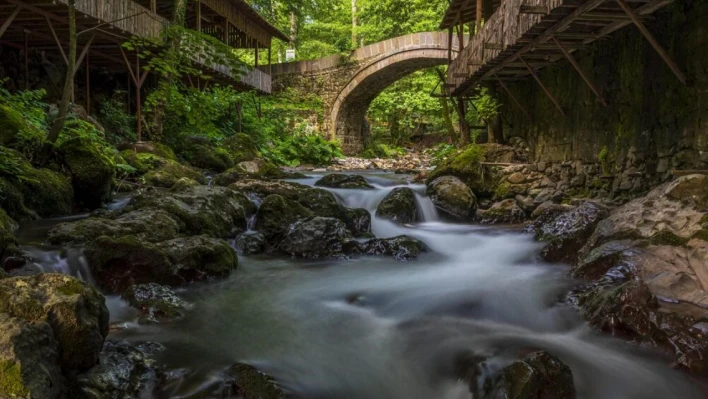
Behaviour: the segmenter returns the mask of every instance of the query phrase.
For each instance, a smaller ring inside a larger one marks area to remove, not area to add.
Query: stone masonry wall
[[[541,79],[562,105],[566,116],[560,114],[535,81],[530,79],[507,85],[533,118],[528,120],[504,91],[497,91],[502,103],[505,138],[522,137],[529,145],[531,162],[535,162],[540,173],[546,173],[545,165],[553,165],[566,184],[576,185],[579,190],[600,189],[618,192],[640,192],[671,177],[673,170],[708,169],[708,50],[708,25],[708,0],[677,2],[658,13],[646,25],[689,78],[690,85],[684,87],[634,26],[628,26],[611,37],[573,54],[599,88],[609,107],[603,107],[573,68],[563,60],[541,71]]]

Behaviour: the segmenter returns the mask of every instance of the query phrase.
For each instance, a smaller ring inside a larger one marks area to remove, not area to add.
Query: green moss
[[[678,236],[666,230],[663,230],[653,235],[650,239],[650,242],[655,245],[685,246],[690,239]]]
[[[509,184],[505,182],[505,183],[500,184],[495,191],[494,196],[495,199],[498,200],[508,198],[511,192]]]
[[[189,163],[196,167],[217,172],[222,172],[234,166],[233,161],[229,155],[228,151],[222,148],[210,146],[205,144],[193,144],[186,150],[181,153]]]
[[[692,238],[696,239],[700,239],[706,241],[708,241],[708,228],[704,228],[695,233],[692,237]]]
[[[63,153],[66,164],[71,173],[73,186],[75,191],[77,203],[89,208],[97,208],[110,199],[112,194],[111,188],[116,169],[115,165],[96,144],[82,138],[77,137],[62,144],[60,148]]]
[[[22,376],[21,367],[15,362],[4,360],[0,360],[0,392],[2,396],[13,397],[27,397],[30,393],[25,385]]]
[[[498,182],[481,164],[487,154],[487,148],[476,145],[470,145],[462,151],[445,161],[440,163],[429,175],[427,182],[428,184],[439,177],[447,175],[458,177],[467,185],[472,189],[475,194],[481,197],[492,197],[497,189]]]
[[[159,169],[150,171],[144,175],[142,179],[145,184],[163,188],[172,188],[179,179],[186,178],[193,180],[204,185],[208,183],[206,177],[199,171],[174,161],[164,160],[165,162]]]
[[[0,145],[7,146],[13,143],[21,131],[30,129],[21,113],[9,107],[9,106],[0,104]]]
[[[86,287],[82,283],[77,280],[73,280],[68,281],[62,285],[57,288],[57,292],[67,296],[82,295],[86,294]]]
[[[238,163],[252,160],[258,158],[260,154],[256,143],[251,136],[241,133],[239,133],[228,139],[223,142],[224,147],[228,150],[229,155],[233,159],[234,163]]]
[[[47,169],[33,169],[31,173],[29,174],[30,178],[22,181],[19,187],[23,195],[26,206],[35,211],[42,217],[50,217],[66,215],[71,213],[74,194],[71,183],[69,178]]]
[[[121,154],[127,164],[131,166],[137,170],[137,174],[142,175],[151,171],[157,169],[167,163],[167,159],[151,153],[140,153],[133,150],[124,150]]]

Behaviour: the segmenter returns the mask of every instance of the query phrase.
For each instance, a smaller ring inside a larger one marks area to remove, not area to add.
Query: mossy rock
[[[209,182],[202,172],[188,166],[179,163],[175,161],[165,160],[165,163],[158,168],[147,173],[141,178],[144,184],[162,188],[171,189],[181,178],[188,178],[198,182],[200,184],[205,185]]]
[[[498,179],[483,166],[482,162],[498,161],[495,159],[506,155],[498,155],[507,147],[491,145],[471,145],[439,164],[428,176],[426,183],[429,184],[439,177],[448,175],[457,177],[465,183],[478,197],[489,198],[494,196],[499,183]]]
[[[174,192],[183,191],[192,187],[198,186],[201,184],[195,180],[191,179],[187,177],[183,177],[179,179],[175,182],[175,184],[171,187],[171,191],[176,191]]]
[[[363,176],[359,175],[331,174],[322,178],[315,183],[316,186],[344,189],[375,189]]]
[[[126,163],[136,169],[136,174],[141,175],[157,169],[165,165],[168,161],[167,159],[151,153],[140,153],[133,150],[125,150],[120,153]]]
[[[44,273],[28,277],[16,277],[0,280],[0,313],[5,313],[32,323],[44,322],[50,325],[59,346],[60,361],[64,370],[68,372],[72,370],[80,371],[91,367],[96,364],[102,346],[109,329],[109,316],[104,297],[90,285],[66,275]]]
[[[112,184],[115,173],[115,166],[111,159],[107,158],[103,153],[90,142],[81,138],[75,138],[63,143],[60,147],[66,164],[71,174],[76,200],[79,205],[91,209],[99,208],[112,198]]]
[[[188,147],[182,154],[187,161],[192,165],[196,167],[216,172],[222,172],[234,166],[234,163],[230,156],[228,151],[222,148],[212,146],[205,144],[193,144]]]
[[[239,363],[230,368],[227,373],[229,377],[228,382],[229,388],[234,392],[229,392],[234,396],[242,397],[245,399],[285,399],[289,397],[283,389],[275,381],[272,377],[247,364]]]
[[[268,180],[277,179],[296,179],[305,178],[306,176],[297,172],[286,172],[276,165],[269,161],[260,159],[241,162],[234,167],[229,169],[224,172],[219,174],[214,177],[214,184],[222,186],[228,186],[241,180],[252,179]]]
[[[475,216],[477,207],[477,201],[476,197],[470,188],[459,179],[453,176],[442,176],[432,181],[427,187],[426,192],[437,209],[448,216],[459,220],[468,221]]]
[[[416,203],[415,192],[409,188],[401,187],[393,190],[383,199],[377,208],[376,212],[376,216],[382,218],[401,224],[413,223],[419,220],[419,216]]]
[[[0,266],[3,260],[8,256],[13,256],[18,254],[19,250],[17,247],[17,243],[14,237],[14,233],[18,226],[16,222],[10,218],[4,210],[0,207]],[[2,270],[1,266],[0,270]]]
[[[154,283],[149,283],[131,286],[122,296],[131,306],[140,310],[146,315],[145,321],[151,322],[155,322],[167,320],[172,321],[179,319],[183,317],[187,307],[187,303],[177,296],[170,288]]]
[[[251,136],[243,133],[239,133],[223,141],[222,145],[228,152],[234,163],[238,164],[241,162],[254,160],[260,156],[260,154],[256,143]]]
[[[314,215],[311,211],[295,201],[286,198],[276,193],[265,198],[256,215],[256,230],[264,234],[267,240],[271,241],[282,238],[292,224],[301,219],[305,219]]]
[[[170,160],[177,161],[177,158],[174,152],[170,147],[165,144],[157,142],[142,141],[130,144],[120,148],[125,152],[130,152],[138,154],[149,154],[165,159]]]
[[[29,127],[25,119],[21,113],[4,104],[0,104],[0,145],[7,146],[13,143],[21,131],[29,129]]]

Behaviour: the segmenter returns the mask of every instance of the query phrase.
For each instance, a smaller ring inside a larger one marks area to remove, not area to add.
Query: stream
[[[544,264],[538,257],[541,246],[517,227],[453,224],[440,220],[422,185],[407,185],[403,176],[383,173],[365,173],[375,190],[331,190],[345,206],[367,208],[373,215],[379,202],[394,188],[406,185],[416,191],[422,222],[404,227],[373,217],[372,229],[377,238],[406,234],[424,241],[432,250],[413,262],[398,262],[383,257],[361,257],[349,260],[292,260],[263,255],[240,258],[240,268],[226,280],[189,286],[177,292],[192,305],[185,319],[170,324],[137,325],[137,314],[116,296],[107,298],[113,323],[123,326],[108,338],[160,342],[168,348],[158,358],[170,375],[167,385],[147,398],[216,398],[223,370],[237,361],[249,362],[272,375],[286,388],[308,399],[471,399],[467,385],[450,377],[455,357],[466,350],[489,357],[485,370],[489,375],[511,363],[518,353],[546,349],[572,368],[578,399],[690,399],[703,397],[689,378],[667,368],[665,360],[625,343],[594,334],[571,307],[562,302],[564,295],[577,283],[568,279],[566,266]],[[91,276],[79,251],[41,246],[41,237],[52,226],[69,218],[36,222],[23,228],[17,235],[42,270],[69,273],[91,282]],[[314,176],[299,183],[311,185],[321,176]],[[112,206],[124,206],[127,200],[122,199]]]

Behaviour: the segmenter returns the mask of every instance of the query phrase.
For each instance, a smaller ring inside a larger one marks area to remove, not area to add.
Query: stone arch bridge
[[[353,51],[348,57],[337,55],[314,60],[272,65],[273,85],[274,92],[291,86],[320,96],[324,101],[323,131],[329,132],[330,138],[335,138],[339,140],[345,153],[352,154],[360,150],[368,133],[365,116],[370,104],[384,89],[405,76],[415,71],[448,63],[450,58],[454,59],[458,50],[458,39],[454,37],[450,48],[448,33],[425,32],[402,36],[366,46]]]

